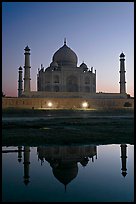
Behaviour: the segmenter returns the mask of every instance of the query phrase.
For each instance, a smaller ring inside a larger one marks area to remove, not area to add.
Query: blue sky
[[[18,70],[19,66],[24,66],[24,49],[27,44],[31,50],[31,84],[32,90],[37,90],[37,71],[41,64],[43,64],[45,68],[51,63],[53,55],[63,44],[64,38],[66,37],[68,46],[78,55],[78,66],[84,61],[90,69],[92,66],[96,69],[97,79],[97,84],[96,89],[98,93],[99,91],[106,92],[119,92],[119,54],[123,51],[126,57],[126,69],[127,93],[134,95],[134,2],[3,2],[2,5],[2,89],[5,94],[9,96],[17,96]]]

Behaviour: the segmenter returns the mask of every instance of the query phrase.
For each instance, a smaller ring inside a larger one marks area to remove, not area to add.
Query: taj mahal
[[[30,48],[27,46],[25,49],[25,63],[24,70],[25,68],[24,79],[24,90],[23,92],[22,85],[22,67],[19,68],[19,80],[18,97],[23,96],[30,96],[34,97],[35,96],[39,97],[44,95],[45,97],[47,94],[47,92],[77,92],[92,93],[96,93],[96,69],[94,73],[93,72],[93,67],[91,67],[91,71],[84,62],[78,68],[77,66],[78,58],[74,51],[69,48],[66,44],[66,40],[65,38],[64,43],[64,44],[60,49],[56,51],[52,58],[52,62],[51,62],[49,67],[47,67],[44,71],[44,67],[41,63],[41,69],[38,70],[37,81],[37,92],[31,92],[30,80]]]
[[[88,67],[83,61],[80,66],[77,66],[78,60],[77,54],[69,47],[67,45],[66,39],[64,39],[64,44],[53,55],[51,63],[48,67],[44,68],[43,64],[41,64],[41,68],[38,68],[37,79],[37,91],[31,91],[31,70],[32,68],[30,62],[30,47],[26,45],[24,55],[25,55],[24,62],[24,74],[23,69],[20,65],[18,73],[18,97],[14,98],[3,98],[3,108],[12,107],[37,109],[56,108],[67,109],[84,107],[85,108],[106,108],[104,107],[119,108],[124,107],[127,102],[132,108],[134,105],[134,101],[130,95],[126,93],[126,87],[125,72],[126,74],[125,65],[125,54],[122,52],[119,57],[120,57],[120,66],[119,70],[120,78],[120,93],[110,93],[96,92],[96,70],[92,67]]]

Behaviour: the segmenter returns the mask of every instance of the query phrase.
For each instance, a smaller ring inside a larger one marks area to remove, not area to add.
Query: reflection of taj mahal
[[[93,163],[94,159],[94,155],[97,159],[97,150],[96,146],[79,146],[67,147],[63,146],[61,147],[38,147],[37,150],[38,154],[38,158],[41,160],[41,164],[43,163],[44,159],[49,162],[49,163],[52,168],[53,174],[57,180],[58,180],[66,186],[69,183],[77,176],[78,172],[78,161],[82,166],[86,166],[88,164],[89,158],[91,158]]]
[[[73,179],[75,179],[78,173],[78,166],[80,163],[83,167],[87,166],[88,162],[94,162],[94,159],[97,159],[97,149],[98,147],[94,145],[90,145],[85,146],[52,146],[40,147],[42,146],[37,147],[37,150],[38,160],[40,160],[42,166],[44,161],[48,162],[51,166],[54,177],[66,187],[66,185],[70,183]],[[30,177],[29,173],[31,161],[30,163],[30,147],[27,147],[29,146],[22,148],[21,146],[16,150],[6,151],[2,151],[3,153],[14,152],[18,152],[18,161],[21,162],[22,160],[22,153],[23,151],[23,155],[24,175],[24,183],[27,185],[30,181]],[[127,146],[126,144],[122,144],[120,145],[121,149],[121,161],[122,169],[121,167],[123,177],[125,177],[127,174],[126,162],[127,158]]]

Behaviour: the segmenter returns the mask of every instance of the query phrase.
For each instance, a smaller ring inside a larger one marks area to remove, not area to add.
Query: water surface
[[[111,145],[86,145],[56,146],[40,146],[36,147],[22,146],[4,146],[2,149],[2,201],[7,202],[60,202],[134,202],[134,146],[129,144],[113,144]]]

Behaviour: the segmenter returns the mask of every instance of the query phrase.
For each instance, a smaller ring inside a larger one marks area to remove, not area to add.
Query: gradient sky
[[[96,71],[97,78],[96,91],[119,93],[120,89],[119,84],[119,54],[123,51],[126,57],[126,81],[127,93],[134,97],[134,2],[3,2],[2,5],[2,91],[8,96],[17,96],[18,80],[18,70],[19,66],[24,66],[24,49],[27,44],[31,50],[31,87],[32,91],[37,90],[37,71],[41,64],[43,64],[45,68],[50,65],[53,55],[59,48],[63,46],[64,38],[66,37],[68,46],[78,55],[78,66],[84,61],[90,69],[93,66]]]

